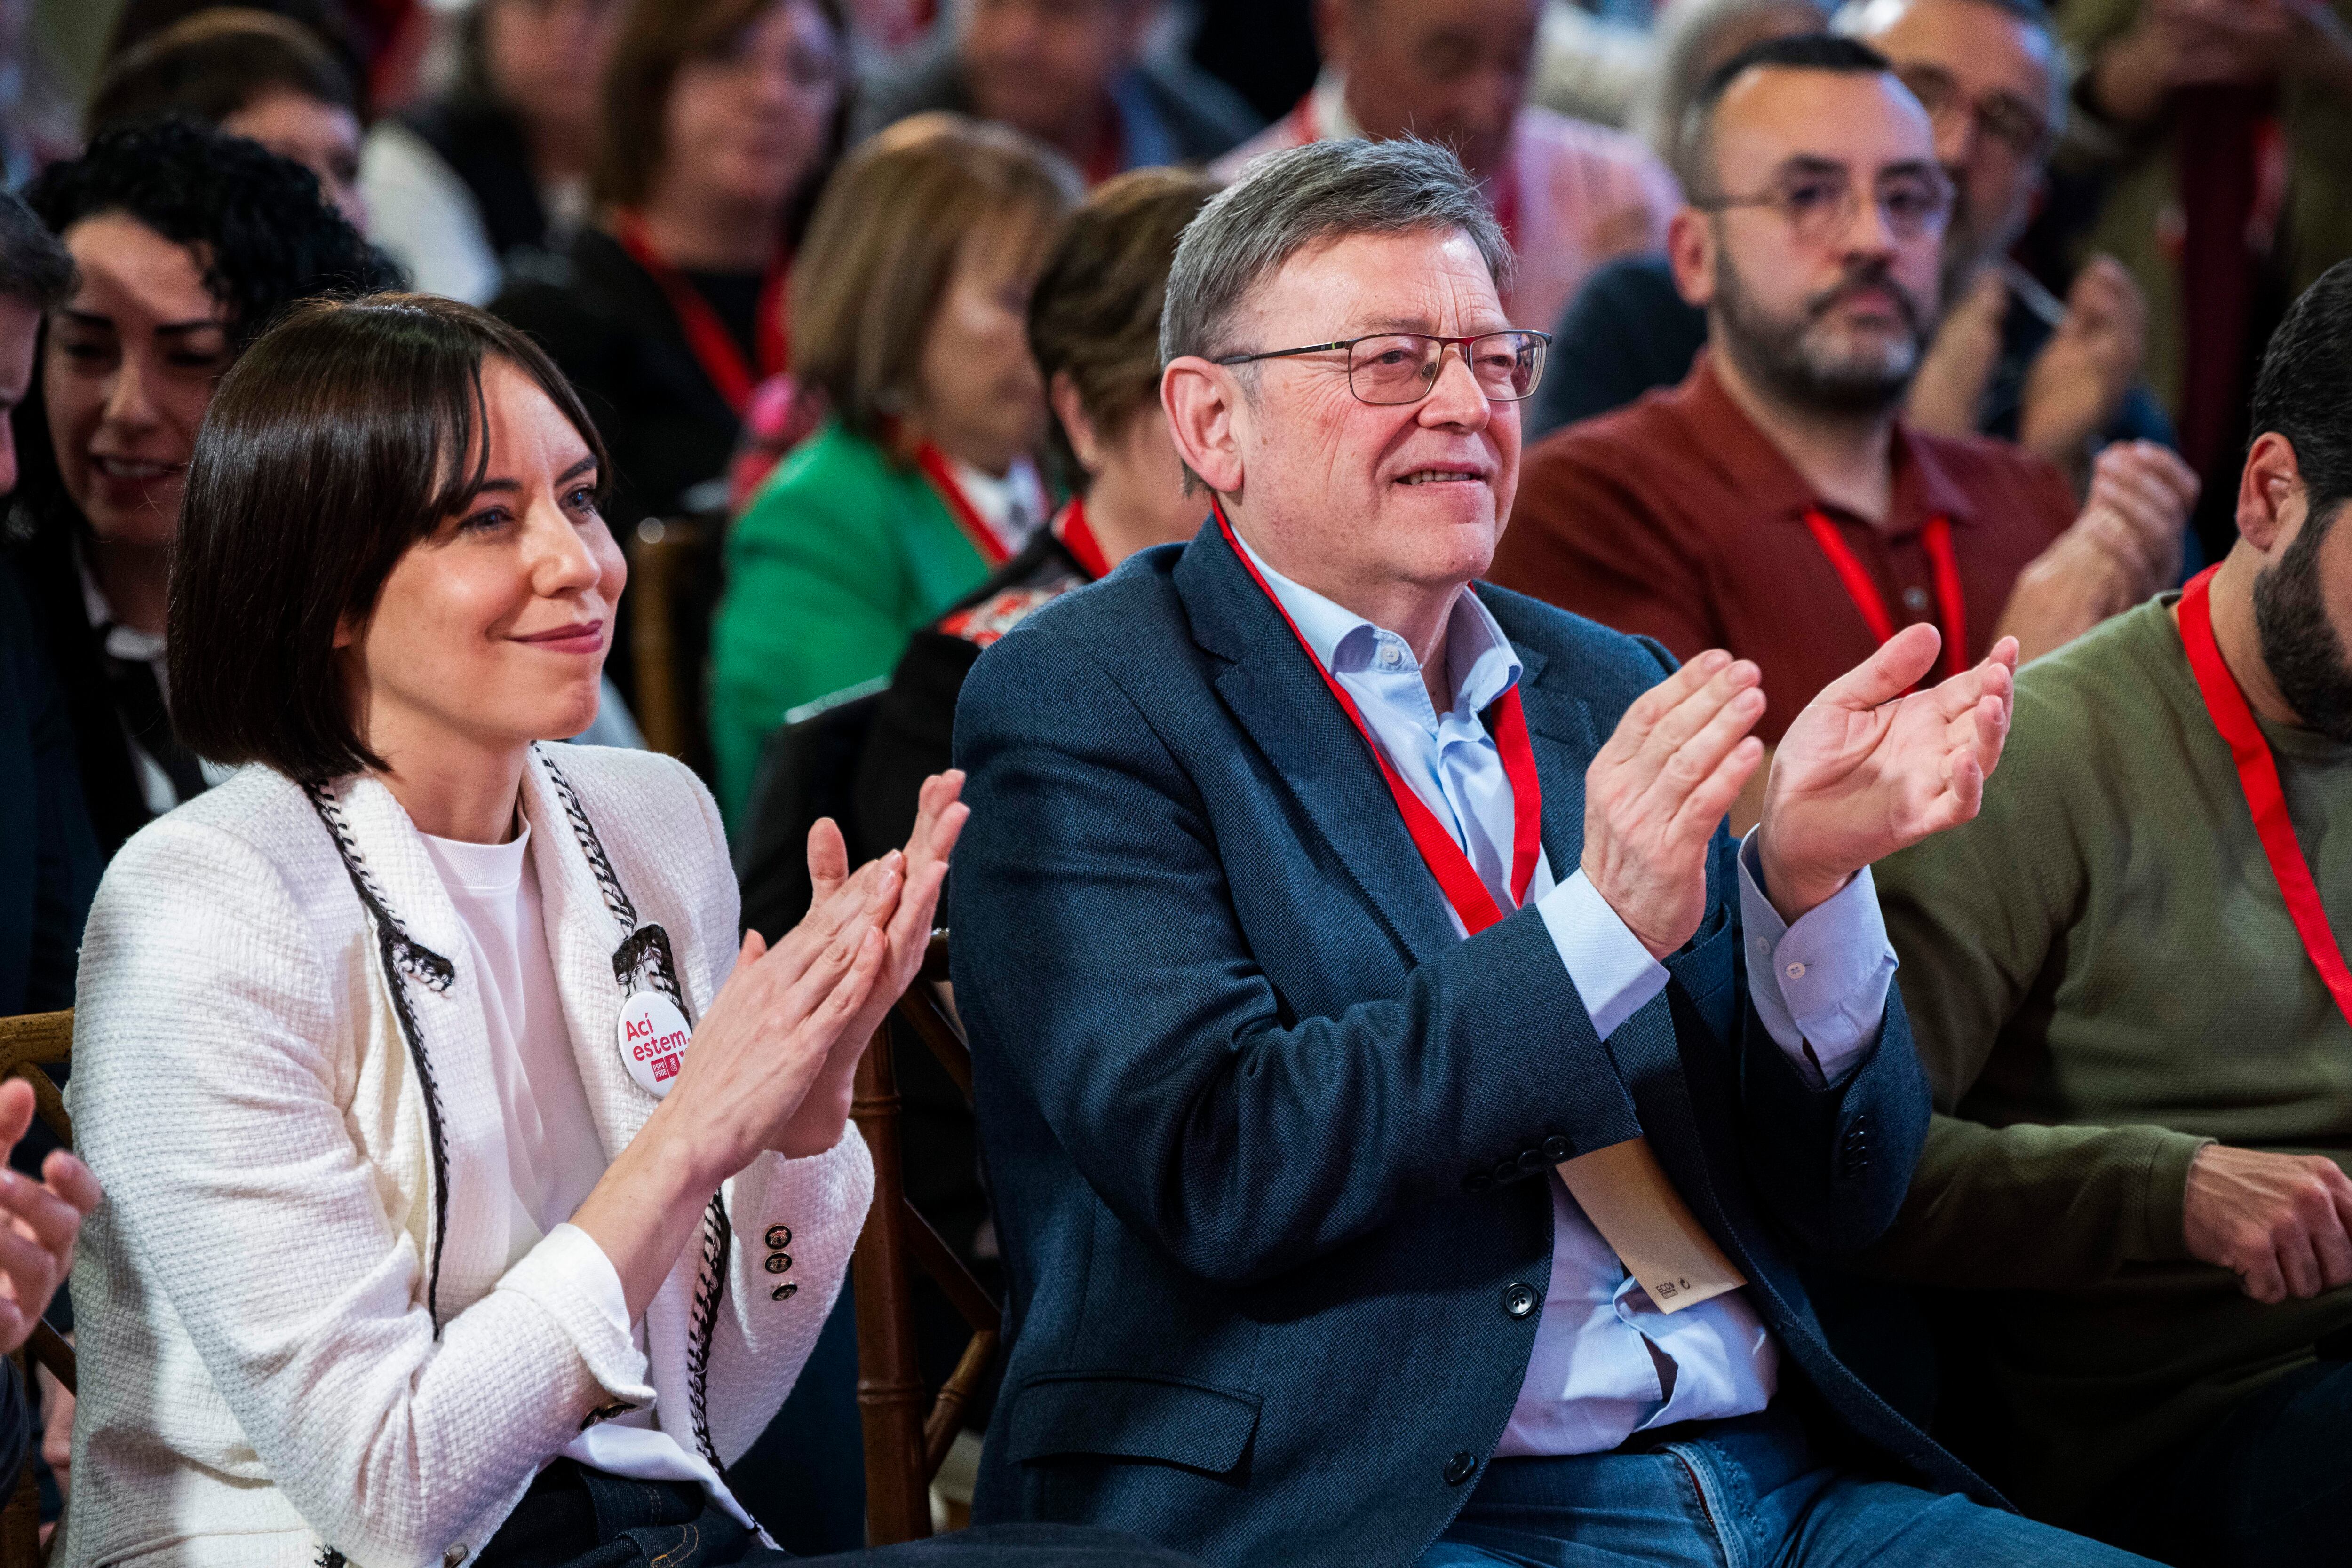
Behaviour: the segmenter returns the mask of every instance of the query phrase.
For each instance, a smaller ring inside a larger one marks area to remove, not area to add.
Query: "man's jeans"
[[[1868,1563],[1891,1568],[1948,1564],[1953,1568],[2125,1568],[2146,1560],[1967,1500],[1826,1468],[1812,1452],[1796,1416],[1771,1410],[1676,1431],[1658,1451],[1494,1460],[1452,1527],[1420,1557],[1417,1568],[1468,1568],[1498,1563],[1543,1568],[1612,1568],[1639,1563],[1681,1568],[1836,1568]]]

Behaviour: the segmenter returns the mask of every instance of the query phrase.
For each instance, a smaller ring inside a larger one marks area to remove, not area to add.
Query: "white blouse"
[[[624,1288],[611,1261],[591,1237],[568,1222],[607,1169],[576,1064],[549,953],[538,874],[530,861],[530,829],[527,821],[509,843],[484,844],[419,835],[458,916],[478,974],[492,1078],[498,1086],[510,1189],[508,1253],[510,1267],[554,1237],[550,1253],[584,1300],[594,1302],[644,1352],[644,1329],[629,1322]],[[760,1527],[705,1459],[682,1448],[642,1407],[589,1427],[562,1451],[578,1462],[616,1476],[698,1483],[718,1505],[756,1531]]]

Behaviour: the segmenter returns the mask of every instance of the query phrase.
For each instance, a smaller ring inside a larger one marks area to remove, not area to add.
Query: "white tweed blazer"
[[[646,1354],[533,1250],[509,1270],[509,1183],[480,997],[458,918],[402,807],[372,778],[345,779],[328,794],[374,897],[406,939],[385,941],[311,800],[281,774],[254,767],[141,831],[112,862],[92,907],[82,954],[69,1103],[80,1151],[107,1187],[71,1275],[81,1363],[62,1568],[123,1563],[239,1568],[452,1568],[488,1540],[547,1460],[589,1423],[646,1404],[683,1448],[738,1459],[782,1404],[835,1299],[873,1188],[870,1159],[854,1127],[828,1155],[792,1162],[766,1154],[721,1189],[730,1241],[709,1216],[644,1314]],[[614,956],[625,936],[562,793],[566,779],[639,920],[667,930],[690,1019],[699,1019],[733,962],[739,900],[711,798],[679,763],[647,753],[554,745],[533,750],[521,793],[563,1013],[606,1156],[624,1148],[656,1104],[619,1059]],[[384,965],[396,953],[421,1051],[408,1045]]]

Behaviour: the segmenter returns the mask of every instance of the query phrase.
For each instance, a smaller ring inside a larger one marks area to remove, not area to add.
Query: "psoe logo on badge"
[[[665,1097],[682,1067],[684,1055],[690,1043],[690,1030],[679,1008],[667,997],[657,992],[639,991],[630,994],[622,1004],[616,1028],[618,1050],[632,1078],[640,1087],[657,1097]]]

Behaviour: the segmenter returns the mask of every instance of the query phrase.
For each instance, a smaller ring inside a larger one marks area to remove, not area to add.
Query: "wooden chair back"
[[[627,539],[631,571],[631,648],[636,721],[650,748],[694,763],[706,742],[701,686],[707,657],[708,616],[697,606],[709,546],[720,525],[717,518],[645,518]]]
[[[961,1429],[962,1413],[987,1373],[1003,1333],[1001,1308],[906,1196],[899,1135],[899,1102],[887,1021],[860,1060],[851,1112],[869,1148],[877,1175],[874,1201],[853,1258],[869,1545],[889,1545],[931,1535],[930,1489]],[[969,1099],[971,1093],[971,1058],[962,1035],[928,983],[947,979],[948,934],[934,932],[920,980],[898,1002],[895,1014],[933,1053]],[[916,1266],[935,1281],[974,1331],[958,1364],[935,1399],[929,1399],[920,1369],[912,1296]]]
[[[37,1113],[65,1145],[72,1146],[72,1125],[58,1089],[44,1068],[68,1063],[72,1041],[73,1013],[65,1011],[0,1018],[0,1078],[22,1077],[34,1088]],[[33,1460],[38,1447],[37,1429],[4,1505],[0,1505],[0,1568],[41,1568],[48,1557],[48,1545],[40,1539],[38,1490]],[[35,1366],[46,1368],[70,1393],[77,1389],[75,1349],[44,1322],[38,1322],[24,1347],[13,1356],[30,1401]]]

